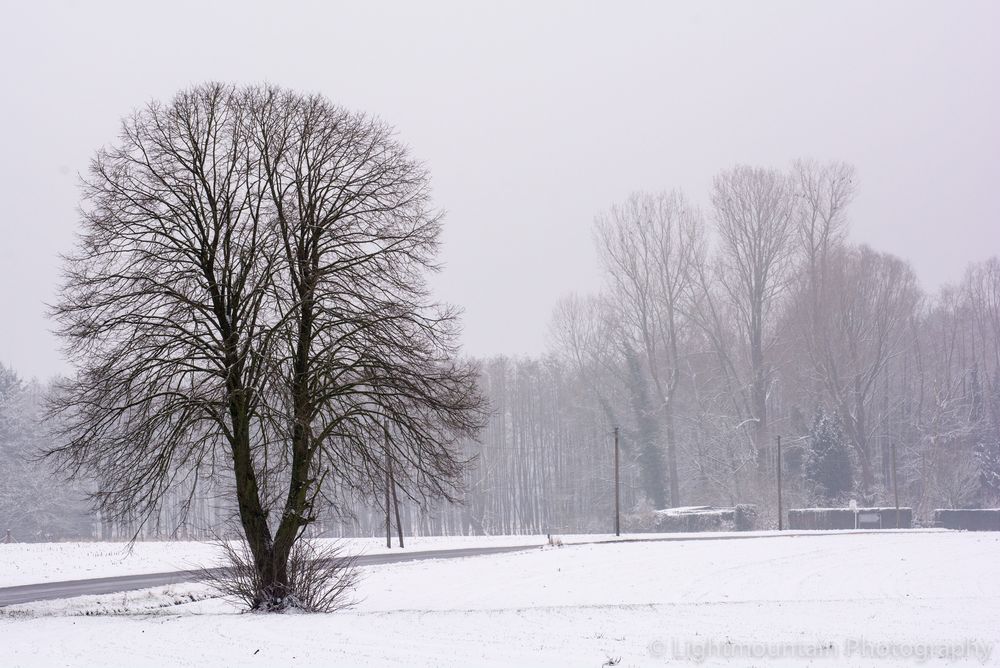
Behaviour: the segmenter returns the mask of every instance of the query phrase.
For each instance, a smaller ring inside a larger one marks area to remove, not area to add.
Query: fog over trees
[[[758,504],[764,525],[776,525],[776,436],[783,436],[785,505],[891,504],[894,448],[900,500],[925,521],[934,508],[980,507],[1000,503],[1000,258],[973,261],[960,282],[926,294],[905,258],[850,242],[851,199],[862,188],[849,164],[800,161],[783,169],[741,165],[719,171],[704,211],[678,190],[634,193],[594,213],[593,236],[605,282],[597,294],[567,294],[552,310],[549,352],[537,358],[499,356],[463,362],[475,375],[491,412],[480,436],[459,438],[447,460],[429,444],[442,437],[419,432],[427,417],[404,394],[437,391],[408,384],[384,406],[399,417],[394,426],[360,419],[339,456],[355,474],[325,479],[324,495],[288,498],[312,519],[300,525],[319,535],[384,533],[387,480],[397,492],[406,534],[608,531],[613,521],[612,429],[621,427],[624,513],[672,506]],[[358,343],[350,369],[299,369],[302,348],[334,346],[337,313],[309,314],[298,306],[272,337],[248,323],[239,344],[261,350],[279,380],[272,390],[286,414],[309,413],[275,429],[291,429],[311,418],[323,435],[339,401],[401,375],[363,354],[400,334],[413,345],[399,351],[420,366],[439,345],[422,314],[394,309],[411,280],[375,254],[365,276],[311,280],[317,250],[310,224],[291,214],[275,230],[283,253],[266,261],[284,266],[272,297],[303,305],[314,302],[303,290],[343,290],[366,281],[385,298],[371,314],[390,313],[406,326]],[[241,511],[216,493],[232,483],[232,473],[215,467],[198,489],[182,478],[158,488],[157,497],[130,496],[132,512],[156,500],[149,523],[123,512],[86,513],[81,494],[103,488],[100,474],[80,486],[55,484],[30,461],[41,446],[40,404],[45,389],[4,368],[0,372],[0,453],[6,470],[29,470],[0,480],[0,511],[21,539],[94,535],[105,537],[207,535]],[[293,202],[310,211],[297,160],[280,160],[246,190],[246,171],[228,182],[241,191],[226,201],[246,208],[242,224],[253,227],[260,202]],[[191,346],[191,359],[225,354],[210,305],[195,305],[178,345]],[[253,146],[265,155],[295,130],[284,110],[263,99],[250,110],[266,130]],[[405,163],[378,195],[407,210],[422,192],[420,170]],[[314,395],[297,381],[306,374],[353,374],[341,393]],[[407,260],[424,264],[425,226],[438,225],[417,207]],[[126,154],[103,156],[96,165],[97,189],[116,185]],[[136,434],[101,435],[93,441],[111,457],[136,452]],[[229,401],[215,379],[171,372],[171,382],[204,387],[204,401]],[[106,360],[124,373],[141,373],[153,355],[138,349]],[[346,117],[371,146],[394,151],[379,127]],[[249,228],[231,237],[233,259],[261,252]],[[230,285],[246,289],[253,309],[252,287],[261,275],[233,273]],[[337,236],[338,243],[365,244],[363,229]],[[152,272],[171,291],[185,281]],[[306,318],[315,322],[316,339],[301,338]],[[187,466],[208,470],[210,461],[193,458]],[[470,434],[475,420],[449,424]],[[93,400],[78,387],[77,404]],[[445,391],[447,400],[475,406]],[[452,488],[435,486],[457,475]],[[195,326],[203,311],[206,329]]]

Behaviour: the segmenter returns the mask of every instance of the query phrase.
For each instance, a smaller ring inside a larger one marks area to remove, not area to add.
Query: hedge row
[[[973,509],[963,510],[939,509],[934,511],[934,523],[936,527],[950,529],[976,531],[1000,531],[1000,507],[991,509]]]
[[[856,512],[848,508],[806,508],[804,509],[789,509],[788,514],[788,525],[791,530],[846,530],[855,529],[856,525]],[[899,527],[896,522],[897,514],[895,507],[888,508],[858,508],[857,513],[878,513],[881,521],[881,528],[912,528],[912,509],[900,507],[899,512]]]

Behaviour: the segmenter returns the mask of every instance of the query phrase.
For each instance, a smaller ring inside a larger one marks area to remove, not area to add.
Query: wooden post
[[[620,537],[620,484],[619,461],[619,427],[614,427],[614,472],[615,494],[615,535]]]
[[[390,455],[389,464],[390,480],[392,499],[393,504],[399,544],[400,548],[405,547],[404,542],[403,531],[400,518],[400,513],[396,487],[392,463],[394,462]]]
[[[891,439],[891,453],[892,477],[894,492],[894,496],[896,515],[896,523],[895,528],[897,529],[901,528],[901,523],[898,487],[897,471],[896,448],[895,439]]]
[[[782,488],[782,464],[781,441],[781,436],[777,435],[777,462],[776,466],[777,472],[778,520],[778,530],[782,532],[783,528]]]

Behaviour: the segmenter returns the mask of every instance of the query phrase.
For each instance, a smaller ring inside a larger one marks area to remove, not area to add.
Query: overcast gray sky
[[[713,174],[738,162],[784,167],[797,157],[845,160],[857,166],[860,191],[851,212],[852,238],[910,259],[927,289],[960,278],[965,264],[1000,252],[1000,2],[983,2],[499,3],[176,2],[136,3],[5,2],[0,15],[0,358],[26,376],[47,376],[65,369],[43,312],[58,283],[58,253],[69,250],[76,225],[77,177],[97,148],[115,138],[118,119],[135,107],[204,80],[271,83],[324,94],[336,102],[384,117],[431,169],[437,203],[447,211],[443,272],[435,281],[441,298],[465,307],[465,349],[472,354],[543,352],[551,308],[560,294],[597,288],[600,278],[590,233],[593,214],[636,189],[680,188],[705,207]]]

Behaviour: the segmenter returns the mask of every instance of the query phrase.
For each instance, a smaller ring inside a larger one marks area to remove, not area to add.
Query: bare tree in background
[[[982,429],[986,424],[984,406],[986,396],[975,363],[969,364],[967,332],[971,313],[962,290],[946,286],[923,316],[921,325],[913,341],[906,341],[911,349],[899,353],[909,353],[921,371],[921,410],[917,413],[916,440],[911,449],[918,454],[921,483],[914,507],[927,512],[926,503],[943,504],[949,508],[964,508],[978,497],[981,490],[975,450]]]
[[[865,246],[846,248],[836,260],[831,279],[834,283],[833,296],[821,325],[829,332],[820,363],[821,377],[840,414],[846,431],[858,456],[861,467],[863,492],[869,493],[875,481],[875,466],[870,445],[871,433],[877,425],[872,408],[879,382],[892,359],[903,352],[921,298],[915,275],[908,264],[891,255],[879,253]]]
[[[1000,258],[995,256],[984,262],[970,266],[961,286],[962,299],[969,322],[967,326],[968,345],[962,347],[967,356],[963,363],[972,369],[981,389],[982,405],[977,418],[980,423],[976,436],[975,454],[977,459],[984,502],[988,504],[1000,503]]]
[[[802,247],[814,312],[818,311],[825,282],[830,255],[844,243],[847,233],[846,210],[855,195],[854,168],[846,163],[819,163],[799,160],[794,163],[792,171],[792,186],[796,200],[794,213],[800,243]]]
[[[737,325],[745,372],[739,375],[739,389],[759,467],[770,437],[767,406],[769,393],[774,379],[774,364],[770,354],[776,340],[776,314],[787,288],[794,257],[795,223],[792,185],[783,173],[773,170],[739,166],[716,176],[712,197],[720,243],[717,279],[725,298],[725,304]]]
[[[291,605],[288,557],[305,527],[314,521],[316,499],[334,500],[340,488],[373,489],[384,479],[383,432],[390,424],[401,488],[412,494],[448,494],[464,463],[452,445],[458,436],[474,434],[485,417],[471,367],[452,362],[456,332],[454,313],[430,303],[422,277],[431,268],[441,221],[428,207],[426,174],[385,126],[322,100],[271,88],[240,89],[215,83],[181,93],[169,104],[152,104],[125,121],[118,144],[97,154],[84,189],[84,228],[76,254],[67,259],[65,287],[55,313],[77,373],[56,395],[52,410],[65,420],[64,442],[51,450],[69,473],[93,475],[99,483],[96,498],[102,510],[118,517],[150,517],[168,490],[181,481],[202,481],[223,475],[233,482],[240,521],[261,584],[253,608],[278,610]]]
[[[620,418],[619,413],[613,408],[611,399],[612,385],[611,379],[620,373],[620,352],[616,344],[620,336],[619,325],[607,300],[600,297],[568,295],[557,302],[550,325],[550,333],[554,344],[560,352],[568,367],[578,375],[600,406],[605,416],[611,424],[616,424]]]
[[[798,304],[806,307],[799,320],[792,325],[804,333],[805,351],[816,365],[815,354],[825,348],[824,338],[828,332],[821,321],[829,298],[829,267],[831,256],[843,247],[848,229],[846,211],[855,194],[854,168],[846,163],[819,163],[801,160],[794,163],[791,177],[795,195],[795,216],[799,240],[802,251],[803,272],[806,279],[799,287],[800,296],[803,291],[808,296]]]
[[[677,394],[681,378],[681,358],[682,338],[685,334],[685,310],[682,303],[694,278],[692,266],[697,259],[702,245],[702,223],[700,214],[687,203],[682,194],[676,192],[655,194],[637,193],[597,217],[595,225],[596,237],[610,285],[611,302],[615,305],[624,330],[643,357],[643,368],[648,375],[655,393],[658,416],[662,421],[666,444],[670,505],[675,507],[681,504],[675,422]]]

